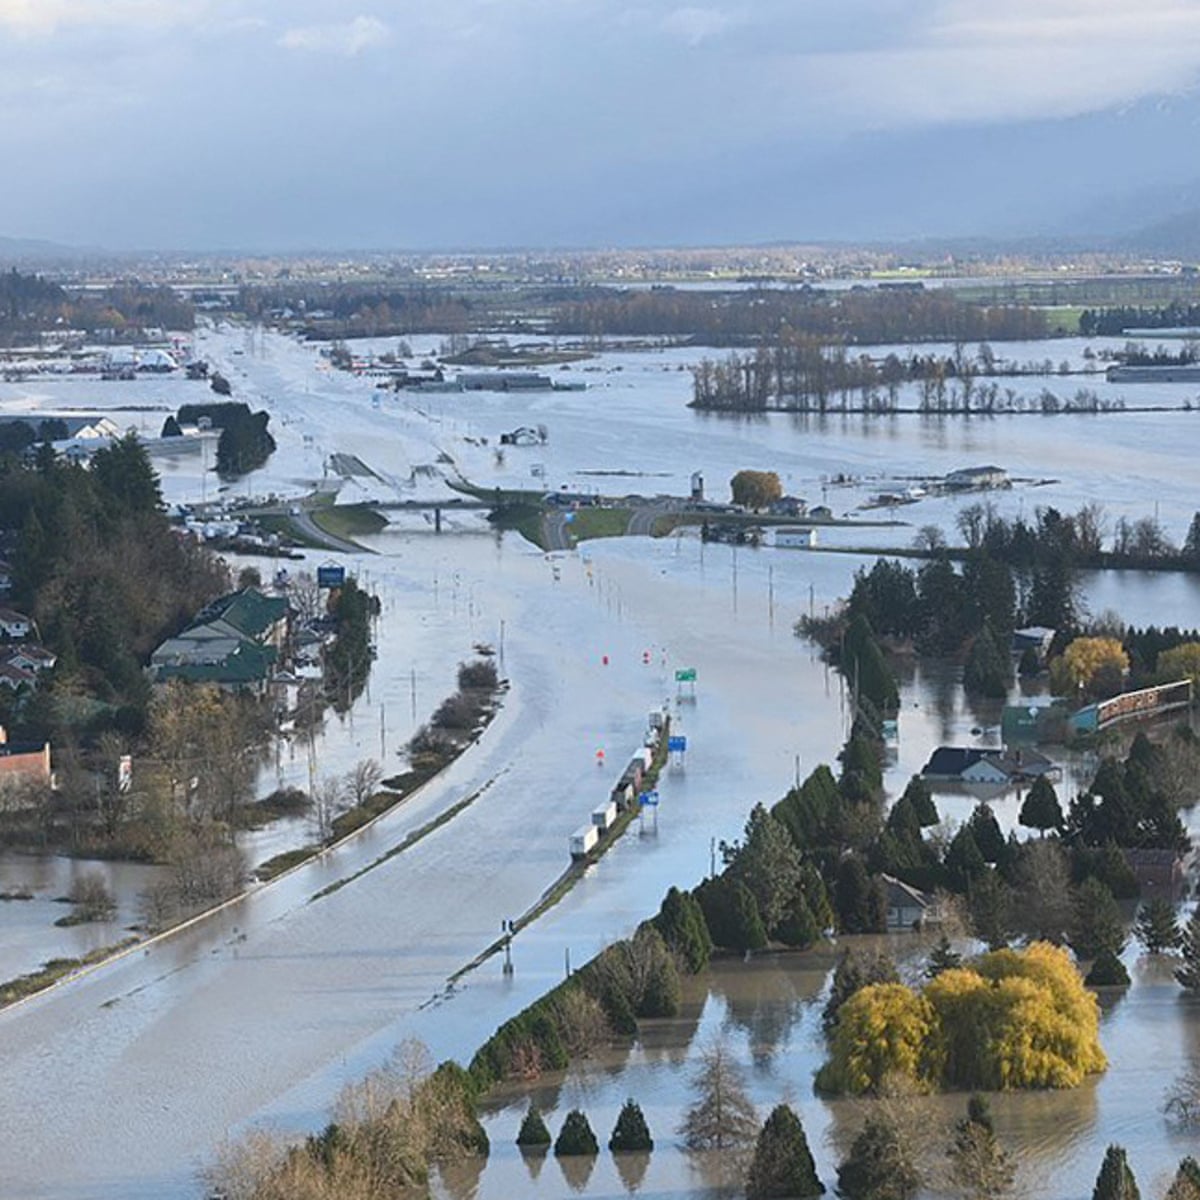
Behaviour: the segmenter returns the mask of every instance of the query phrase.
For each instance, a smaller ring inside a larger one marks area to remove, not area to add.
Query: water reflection
[[[596,1155],[569,1155],[558,1157],[557,1160],[562,1176],[573,1192],[581,1193],[586,1190],[596,1164]]]
[[[622,1152],[613,1155],[617,1172],[626,1191],[631,1194],[636,1193],[640,1188],[645,1178],[649,1165],[651,1155],[647,1152]]]

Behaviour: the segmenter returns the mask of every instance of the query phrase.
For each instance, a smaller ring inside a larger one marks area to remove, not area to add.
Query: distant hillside
[[[0,236],[0,265],[31,265],[93,259],[106,253],[94,247],[70,246],[45,240],[16,238]]]
[[[1114,246],[1127,252],[1160,258],[1177,259],[1189,262],[1200,262],[1200,208],[1192,208],[1166,217],[1126,234],[1116,236],[1112,239]]]

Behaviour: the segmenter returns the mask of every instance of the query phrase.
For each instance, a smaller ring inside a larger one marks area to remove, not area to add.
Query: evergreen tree
[[[714,945],[739,952],[753,951],[765,948],[767,937],[754,896],[743,883],[720,876],[703,882],[694,893],[701,908]]]
[[[1200,512],[1195,512],[1191,522],[1181,550],[1181,556],[1194,565],[1200,562]]]
[[[968,892],[968,902],[971,924],[974,934],[992,950],[1003,948],[1008,945],[1013,926],[1012,911],[1013,900],[1012,891],[997,871],[987,870],[972,880]]]
[[[988,866],[975,839],[970,823],[963,825],[955,834],[946,850],[945,864],[949,886],[957,893],[966,893],[974,880],[989,870]]]
[[[861,614],[852,618],[844,636],[839,668],[856,695],[867,701],[881,714],[895,713],[899,706],[899,693],[895,678],[883,655],[865,618]]]
[[[799,1200],[822,1195],[825,1189],[816,1174],[814,1161],[801,1123],[795,1112],[786,1104],[781,1104],[772,1111],[759,1134],[748,1175],[746,1189],[748,1200],[774,1200],[778,1198],[793,1198]]]
[[[655,925],[667,945],[679,958],[690,973],[697,973],[707,966],[712,952],[712,941],[700,906],[692,894],[672,886],[667,892],[655,921]]]
[[[1173,951],[1179,946],[1181,937],[1174,907],[1169,901],[1156,897],[1140,908],[1135,924],[1135,934],[1147,952],[1152,955]]]
[[[920,1180],[910,1152],[904,1144],[895,1125],[884,1117],[870,1116],[852,1144],[848,1156],[838,1168],[838,1194],[845,1200],[909,1200],[916,1195]]]
[[[901,798],[909,803],[920,827],[924,828],[938,824],[940,817],[929,786],[919,775],[913,775],[909,781]]]
[[[963,956],[954,951],[947,936],[943,934],[931,952],[924,971],[925,977],[929,979],[935,978],[944,971],[957,968],[962,965]]]
[[[845,856],[838,865],[834,891],[834,901],[840,929],[846,933],[883,932],[886,928],[887,906],[882,880],[869,877],[864,861],[856,854],[852,853]]]
[[[1110,1145],[1107,1150],[1093,1192],[1092,1200],[1140,1200],[1140,1194],[1133,1174],[1127,1163],[1125,1151],[1121,1146]]]
[[[802,862],[800,853],[784,825],[761,804],[755,804],[746,823],[741,843],[722,847],[727,865],[726,875],[731,881],[743,883],[754,896],[763,925],[769,936],[775,932],[800,884]]]
[[[1186,1156],[1180,1163],[1173,1181],[1163,1200],[1200,1200],[1200,1166],[1194,1157]]]
[[[984,861],[990,864],[997,864],[1004,859],[1006,851],[1006,842],[992,808],[985,802],[980,802],[974,809],[968,822],[975,843]]]
[[[822,1014],[823,1026],[827,1032],[833,1029],[837,1022],[838,1013],[842,1005],[859,990],[868,985],[899,982],[899,974],[895,963],[887,954],[874,954],[862,951],[846,950],[840,957],[833,975],[830,994]]]
[[[558,1137],[554,1144],[554,1154],[558,1156],[597,1155],[599,1150],[598,1143],[585,1114],[576,1108],[568,1113]]]
[[[1064,819],[1055,788],[1049,779],[1040,775],[1034,782],[1022,804],[1018,819],[1020,824],[1028,828],[1039,830],[1044,836],[1047,831],[1062,828]]]
[[[1200,990],[1200,907],[1197,907],[1183,929],[1180,941],[1182,964],[1174,973],[1179,983],[1190,990]]]
[[[1128,973],[1121,960],[1111,949],[1105,948],[1098,953],[1084,981],[1087,987],[1105,987],[1128,986],[1130,982]]]
[[[1072,904],[1072,920],[1069,942],[1079,959],[1096,959],[1104,950],[1118,956],[1125,944],[1125,926],[1110,890],[1096,878],[1090,876],[1076,889]]]
[[[653,1142],[641,1107],[630,1097],[622,1107],[608,1145],[609,1150],[613,1152],[650,1152],[653,1148]]]
[[[984,1097],[976,1095],[969,1099],[967,1117],[957,1123],[950,1152],[952,1178],[970,1200],[988,1200],[1008,1194],[1012,1189],[1015,1173],[1015,1164],[997,1141],[989,1108]]]
[[[788,946],[800,949],[805,949],[813,945],[820,937],[821,929],[809,906],[802,890],[797,889],[790,904],[776,930],[776,935],[779,941]]]
[[[551,1135],[540,1112],[531,1099],[527,1112],[523,1119],[517,1136],[516,1143],[519,1147],[528,1148],[544,1149],[549,1147],[552,1141]]]
[[[986,621],[974,641],[964,669],[963,684],[967,693],[1001,700],[1007,696],[1011,675],[1011,664],[1008,655],[999,649],[989,621]]]

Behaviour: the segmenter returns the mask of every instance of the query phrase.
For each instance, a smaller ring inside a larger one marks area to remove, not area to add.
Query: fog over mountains
[[[13,184],[0,192],[0,227],[8,236],[125,250],[643,246],[949,238],[1121,238],[1159,254],[1186,253],[1200,203],[1200,174],[1190,153],[1200,122],[1200,7],[1191,0],[1005,0],[935,0],[918,6],[894,0],[714,0],[684,7],[673,0],[598,0],[566,5],[545,0],[446,0],[434,7],[382,0],[361,12],[324,0],[0,0],[0,95],[22,119],[0,123],[0,157]]]

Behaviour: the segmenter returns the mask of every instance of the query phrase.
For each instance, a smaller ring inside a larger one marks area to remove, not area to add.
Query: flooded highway
[[[261,1121],[292,1132],[321,1125],[340,1087],[385,1060],[402,1037],[419,1036],[438,1057],[466,1059],[495,1026],[655,909],[668,885],[691,886],[709,870],[714,840],[737,837],[752,804],[777,800],[798,774],[835,755],[846,729],[839,681],[791,631],[795,618],[844,596],[861,556],[777,554],[703,545],[693,536],[599,542],[551,557],[464,514],[440,537],[415,519],[377,535],[348,564],[384,602],[371,685],[344,720],[330,716],[319,744],[319,774],[341,774],[368,756],[395,770],[399,747],[453,685],[454,669],[482,641],[496,648],[512,688],[483,739],[429,785],[359,837],[193,927],[0,1015],[6,1085],[0,1092],[0,1195],[7,1197],[183,1197],[197,1194],[196,1174],[222,1139]],[[281,448],[254,487],[296,488],[317,478],[333,450],[356,454],[397,486],[449,448],[472,478],[511,484],[529,465],[499,464],[477,439],[531,418],[551,424],[547,471],[557,481],[598,466],[641,464],[672,478],[622,481],[632,489],[674,491],[699,467],[722,489],[730,467],[780,465],[810,497],[843,465],[898,472],[933,458],[942,467],[1004,453],[999,423],[928,430],[863,431],[861,421],[815,439],[788,417],[742,426],[688,413],[683,377],[641,358],[614,388],[545,398],[489,396],[452,415],[445,396],[376,411],[368,382],[320,371],[313,349],[269,335],[238,363],[237,387],[271,409]],[[1157,1171],[1176,1150],[1158,1114],[1163,1062],[1197,1054],[1198,1013],[1145,972],[1104,1022],[1109,1076],[1064,1098],[1028,1097],[1027,1115],[998,1103],[999,1118],[1027,1134],[1036,1119],[1054,1123],[1036,1196],[1058,1200],[1068,1159],[1093,1177],[1106,1140],[1149,1138]],[[512,979],[493,958],[449,988],[449,978],[495,940],[501,921],[531,908],[567,866],[567,839],[602,799],[642,736],[648,712],[667,702],[689,745],[684,768],[663,775],[658,821],[634,827],[567,897],[516,939]],[[759,1095],[787,1088],[800,1098],[813,1145],[835,1129],[837,1108],[812,1099],[812,1000],[826,969],[816,960],[787,969],[801,978],[754,1002],[763,1015],[740,1051],[752,1065],[768,1024],[782,1040]],[[1093,419],[1092,464],[1083,445],[1059,457],[1027,429],[1019,439],[1031,473],[1059,468],[1060,486],[1003,503],[1081,503],[1104,486],[1142,516],[1141,468],[1107,442],[1110,419],[1148,445],[1174,417],[1158,413]],[[1114,606],[1131,619],[1200,623],[1195,580],[1103,577],[1087,594],[1094,610]],[[631,1061],[674,1072],[659,1094],[636,1073],[570,1083],[602,1106],[646,1090],[661,1125],[679,1098],[690,1035],[636,1051]],[[946,732],[970,729],[965,709],[945,717],[918,688],[900,718],[904,771]],[[477,1183],[479,1198],[565,1194],[556,1163],[547,1163],[537,1191],[506,1146]],[[1175,535],[1194,503],[1180,451],[1162,452],[1160,502]],[[645,1184],[666,1197],[706,1194],[681,1155],[653,1160]],[[725,1000],[694,997],[697,1024],[737,1024],[736,982]],[[264,771],[264,782],[307,782],[308,764],[294,751]],[[166,471],[163,487],[172,498],[196,495],[199,478],[185,464]],[[386,857],[409,834],[460,803],[462,811],[402,853]],[[218,362],[244,334],[209,334],[208,352]],[[938,501],[912,519],[953,522],[952,502]],[[673,683],[678,667],[697,668],[695,701]],[[503,1111],[491,1119],[497,1144],[509,1138]],[[616,1194],[607,1160],[594,1178]]]

